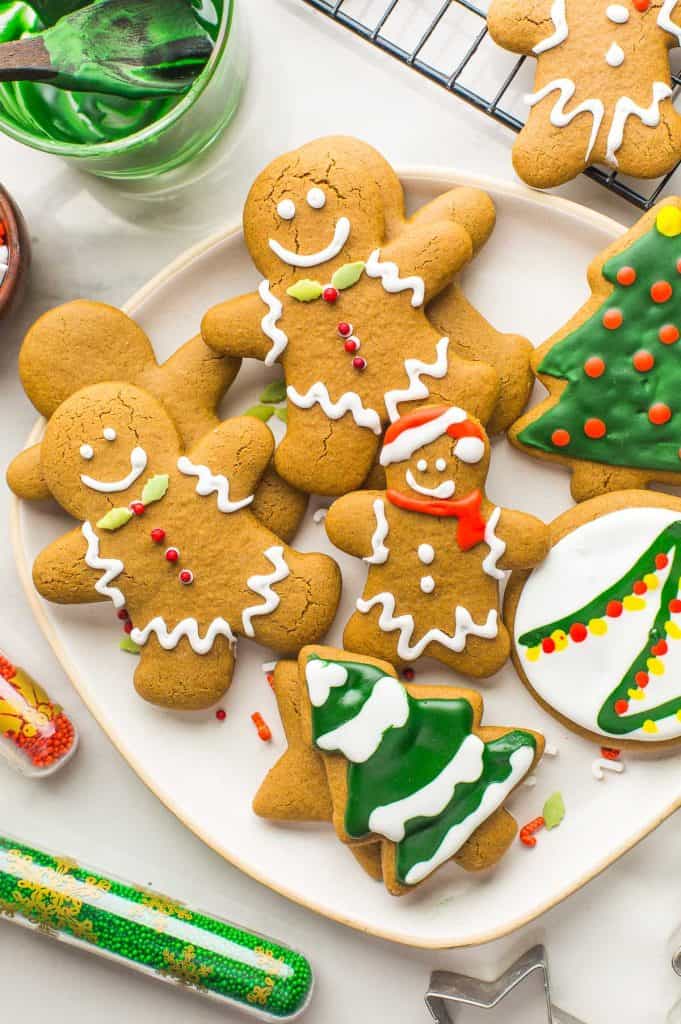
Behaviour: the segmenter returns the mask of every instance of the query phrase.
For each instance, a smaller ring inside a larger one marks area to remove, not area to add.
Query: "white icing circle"
[[[285,199],[280,201],[277,207],[277,212],[280,218],[287,221],[291,220],[295,217],[296,211],[295,203],[290,199]]]
[[[630,15],[629,11],[623,4],[615,3],[608,6],[606,10],[606,17],[612,22],[616,24],[624,24],[628,22]]]
[[[621,66],[624,62],[625,56],[624,52],[621,46],[614,42],[612,42],[605,56],[605,60],[608,65],[614,68]]]
[[[484,443],[479,437],[469,436],[459,439],[454,448],[454,452],[457,458],[467,464],[474,464],[480,461],[483,457],[485,448]]]
[[[445,470],[447,466],[447,460],[441,457],[436,460],[436,469],[441,472]]]
[[[428,576],[421,577],[420,584],[420,588],[423,593],[429,594],[433,592],[435,588],[435,582],[432,576]]]
[[[308,191],[306,199],[309,206],[314,209],[322,209],[326,203],[326,198],[325,194],[321,188],[313,187]]]
[[[417,553],[419,560],[424,564],[429,565],[434,561],[435,553],[433,546],[427,543],[423,543],[419,545]]]
[[[424,472],[428,469],[428,464],[426,459],[420,458],[417,463],[417,468],[420,472]]]
[[[521,667],[533,690],[548,706],[579,727],[616,741],[625,739],[653,743],[681,737],[681,721],[674,715],[656,720],[657,732],[649,733],[640,728],[621,735],[608,733],[598,726],[598,714],[648,641],[648,634],[658,612],[663,588],[672,564],[654,571],[660,584],[646,593],[644,608],[623,611],[619,617],[602,616],[608,630],[603,636],[590,633],[581,644],[569,640],[565,649],[548,654],[541,652],[535,661],[527,657],[528,648],[518,642],[522,635],[573,615],[626,575],[662,531],[681,517],[670,509],[638,507],[613,511],[574,530],[556,544],[542,564],[531,573],[518,602],[514,626],[514,639]],[[681,692],[681,641],[668,637],[668,652],[664,657],[664,675],[651,674],[641,700],[630,701],[630,713],[653,709]],[[669,620],[681,629],[681,613],[669,613]]]
[[[117,437],[117,433],[115,429],[111,427],[106,427],[103,431],[103,437],[108,441],[115,441]]]
[[[94,451],[92,446],[88,444],[83,444],[80,448],[80,454],[83,459],[87,460],[91,460],[94,456]]]

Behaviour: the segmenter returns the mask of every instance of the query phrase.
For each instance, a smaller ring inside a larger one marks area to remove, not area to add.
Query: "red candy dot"
[[[606,608],[606,614],[608,617],[617,618],[621,616],[623,609],[622,602],[618,600],[610,600]]]
[[[668,653],[668,646],[665,640],[661,640],[651,648],[651,653],[655,656],[662,656]]]
[[[629,707],[628,701],[621,699],[615,702],[614,707],[615,712],[620,716],[626,715]]]
[[[655,556],[655,565],[657,569],[664,569],[668,564],[668,557],[665,553],[661,553]]]
[[[150,535],[152,540],[156,543],[161,543],[165,538],[166,534],[165,530],[160,528],[156,528],[152,530]]]
[[[365,369],[367,365],[367,360],[360,356],[356,356],[352,361],[353,368],[357,370],[361,371]]]
[[[630,266],[621,267],[617,274],[617,280],[619,284],[628,287],[635,283],[637,276],[635,269]]]
[[[584,371],[587,376],[591,378],[598,378],[602,376],[605,371],[606,366],[604,360],[596,355],[586,360],[584,367]]]
[[[647,11],[650,5],[650,0],[633,0],[633,4],[636,10],[643,13]]]
[[[681,612],[681,600],[677,598],[670,600],[669,606],[669,610],[673,613],[677,613]]]
[[[189,585],[193,582],[194,578],[193,573],[189,570],[184,569],[180,572],[179,576],[180,582],[184,585]]]
[[[604,313],[602,322],[605,327],[610,330],[614,330],[620,327],[623,321],[623,315],[620,309],[612,308]]]
[[[647,673],[642,671],[638,671],[635,676],[635,681],[640,688],[644,688],[648,685],[649,677]]]
[[[646,593],[648,589],[647,584],[641,580],[634,583],[632,589],[634,593],[638,595],[642,595]]]
[[[415,671],[411,668],[405,668],[402,674],[404,679],[408,681],[412,681],[415,677]]]
[[[129,620],[125,622],[124,627],[123,626],[125,634],[129,634],[133,631],[133,626],[132,622]]]
[[[168,562],[175,563],[179,560],[179,550],[174,547],[169,547],[165,553],[165,557]]]
[[[130,504],[130,509],[134,515],[139,516],[143,515],[145,511],[145,505],[139,501],[135,501]]]
[[[606,426],[604,422],[597,418],[589,418],[584,425],[584,432],[586,436],[592,439],[601,439],[606,433]]]
[[[218,709],[215,713],[216,720],[223,721],[226,719],[226,711],[223,709]]]
[[[322,293],[322,297],[324,301],[331,304],[336,302],[339,296],[339,292],[334,286],[329,286],[324,289]]]
[[[352,333],[352,325],[346,322],[340,322],[337,327],[338,334],[342,337],[345,338],[349,337]]]
[[[573,623],[570,627],[569,633],[572,640],[577,643],[583,642],[587,636],[587,628],[581,623]]]
[[[663,344],[670,345],[675,343],[679,340],[680,334],[679,330],[674,324],[667,324],[660,328],[658,335],[659,339]]]
[[[542,641],[541,645],[544,652],[548,654],[553,653],[556,647],[555,642],[551,637],[545,637]]]
[[[353,353],[357,351],[360,347],[359,342],[355,339],[350,339],[345,342],[344,347],[345,351],[349,353]]]
[[[647,372],[651,370],[655,364],[655,358],[648,350],[639,350],[633,357],[632,361],[635,369],[640,372]]]
[[[127,621],[129,618],[129,614],[126,609],[120,609],[117,613],[117,618],[122,621]]]
[[[653,301],[659,304],[665,303],[672,297],[673,291],[671,284],[666,281],[658,281],[651,285],[650,294]]]
[[[558,447],[564,447],[569,445],[571,438],[569,432],[564,429],[558,429],[553,432],[551,439],[553,444]]]
[[[671,409],[664,403],[655,403],[649,408],[648,415],[650,422],[656,425],[662,425],[668,422],[671,418]]]

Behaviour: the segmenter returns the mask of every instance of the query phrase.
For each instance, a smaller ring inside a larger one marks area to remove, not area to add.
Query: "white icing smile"
[[[131,471],[123,478],[116,481],[101,481],[84,474],[80,477],[82,483],[88,488],[101,493],[118,493],[126,490],[137,480],[147,467],[147,455],[143,448],[135,447],[132,451],[130,457]]]
[[[455,492],[456,486],[453,480],[445,481],[434,488],[427,488],[417,483],[410,469],[407,469],[405,477],[407,483],[411,489],[425,496],[441,499],[451,498]]]
[[[293,252],[287,249],[274,239],[269,239],[269,245],[271,249],[280,260],[293,267],[306,268],[313,267],[333,259],[341,252],[349,237],[351,229],[350,220],[346,217],[340,217],[336,224],[332,241],[324,248],[318,252],[306,254]]]

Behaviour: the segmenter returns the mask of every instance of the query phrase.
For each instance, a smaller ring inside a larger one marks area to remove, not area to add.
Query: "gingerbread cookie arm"
[[[111,598],[121,608],[124,604],[123,595],[112,584],[118,565],[123,569],[122,563],[113,564],[115,560],[100,559],[98,541],[88,522],[54,541],[37,556],[33,568],[33,583],[43,598],[57,604],[80,604],[100,602]]]
[[[384,491],[358,491],[344,496],[336,500],[329,509],[325,522],[326,531],[332,543],[341,550],[357,557],[387,560],[388,549],[383,542],[388,535],[388,526],[385,514]]]
[[[41,444],[37,444],[21,452],[10,464],[7,470],[6,477],[8,485],[14,494],[25,500],[43,500],[50,497],[51,493],[44,477],[41,466]]]
[[[487,14],[487,23],[490,34],[496,43],[510,51],[523,54],[540,53],[548,48],[548,43],[562,31],[562,26],[554,21],[552,17],[553,0],[524,0],[520,3],[516,0],[492,0]]]
[[[409,226],[421,226],[449,220],[462,226],[470,236],[475,254],[484,245],[494,229],[496,218],[495,207],[489,195],[480,189],[459,187],[450,190],[419,209],[409,221]]]
[[[514,510],[502,509],[496,529],[496,535],[500,542],[505,545],[505,551],[498,561],[498,568],[508,570],[532,568],[540,563],[548,553],[550,546],[550,531],[546,524],[534,516]]]
[[[473,257],[473,242],[467,230],[459,224],[446,220],[433,220],[425,219],[423,223],[416,222],[409,225],[397,238],[381,248],[373,251],[367,261],[365,271],[369,277],[380,278],[385,290],[391,292],[411,292],[411,306],[418,307],[436,296],[449,284],[453,276]]]
[[[270,462],[274,448],[274,439],[269,429],[260,421],[252,417],[243,416],[227,420],[208,434],[190,451],[178,460],[178,469],[186,476],[196,477],[197,493],[213,491],[218,494],[218,499],[226,505],[224,511],[234,511],[233,504],[240,504],[243,508],[252,504],[254,491]]]
[[[241,358],[249,357],[268,362],[275,362],[270,353],[277,351],[273,335],[279,339],[283,332],[275,325],[282,312],[281,303],[268,290],[266,299],[256,292],[246,294],[214,306],[205,314],[201,326],[201,334],[206,344],[220,354]]]

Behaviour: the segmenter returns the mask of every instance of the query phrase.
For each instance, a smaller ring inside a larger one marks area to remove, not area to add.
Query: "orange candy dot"
[[[673,291],[671,284],[666,281],[658,281],[651,286],[650,293],[654,302],[659,303],[665,303],[672,297]]]
[[[673,344],[679,340],[680,334],[679,330],[674,324],[667,324],[660,328],[659,333],[659,340],[664,344],[670,345]]]
[[[614,330],[620,327],[623,321],[623,315],[620,309],[613,308],[608,310],[604,313],[602,322],[605,327],[610,330]]]
[[[671,418],[672,412],[668,405],[664,403],[655,403],[649,408],[648,415],[650,422],[656,425],[662,425],[668,422]]]
[[[648,350],[639,350],[634,356],[632,361],[635,369],[640,372],[647,372],[652,369],[655,364],[655,358]]]
[[[584,365],[584,371],[587,376],[591,378],[598,378],[602,376],[605,371],[606,365],[603,359],[596,356],[594,356],[587,359]]]
[[[633,4],[637,11],[643,13],[647,11],[650,5],[650,0],[633,0]]]
[[[601,419],[595,418],[589,418],[584,425],[584,432],[586,436],[592,439],[600,439],[606,434],[606,425]]]
[[[627,287],[635,283],[637,276],[635,269],[630,266],[621,267],[617,274],[617,280],[620,285]]]
[[[558,447],[566,447],[570,442],[571,438],[569,432],[564,429],[558,429],[553,432],[551,439],[553,444]]]

